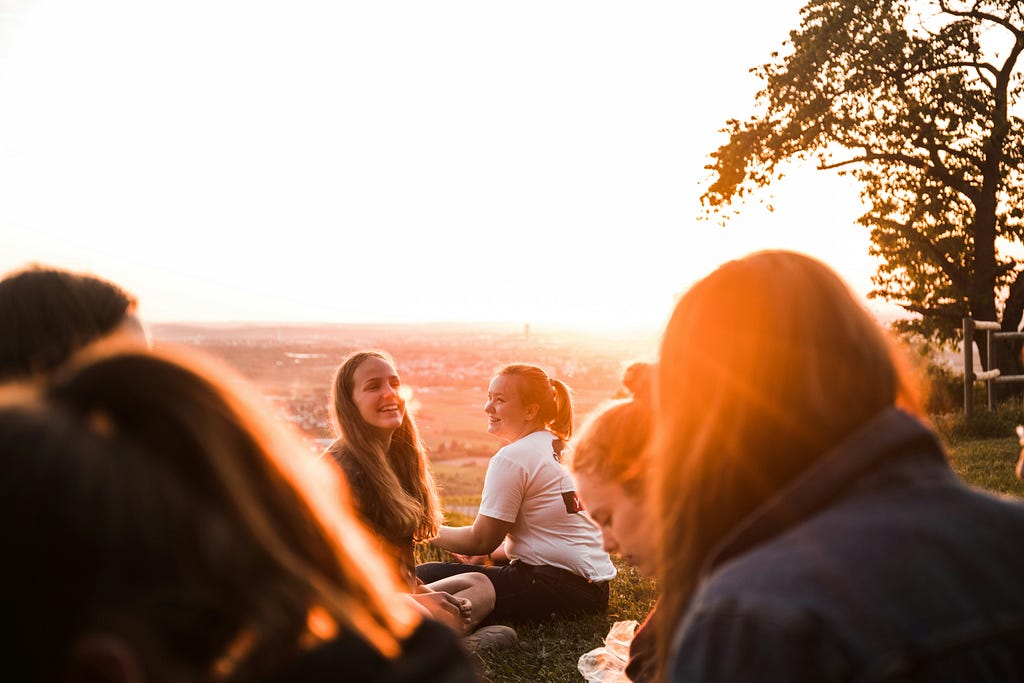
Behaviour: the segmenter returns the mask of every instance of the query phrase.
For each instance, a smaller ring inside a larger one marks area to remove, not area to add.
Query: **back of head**
[[[2,547],[16,549],[4,586],[41,586],[13,597],[27,652],[46,650],[48,660],[62,660],[75,638],[92,633],[109,633],[128,641],[154,680],[163,680],[171,670],[193,680],[248,680],[281,666],[304,649],[340,630],[357,633],[386,653],[397,653],[397,640],[416,619],[390,597],[398,585],[334,488],[325,496],[312,479],[330,472],[314,473],[302,464],[306,449],[211,369],[145,353],[123,353],[99,359],[61,375],[35,404],[25,402],[0,410],[0,443],[4,444],[2,507],[9,522],[0,531]]]
[[[9,275],[0,281],[0,381],[27,377],[34,374],[50,372],[66,362],[75,352],[119,327],[136,303],[135,299],[114,284],[89,275],[38,266],[33,266]]]
[[[538,420],[550,431],[564,441],[570,440],[573,432],[574,410],[569,387],[563,381],[550,377],[541,367],[530,364],[508,364],[498,369],[496,375],[511,376],[517,378],[521,402],[525,405],[536,404],[538,408]]]
[[[896,404],[916,411],[916,399],[895,347],[834,271],[815,259],[791,252],[768,251],[726,263],[688,290],[677,304],[663,335],[657,380],[656,432],[649,452],[659,486],[656,498],[662,528],[663,574],[678,589],[666,602],[669,616],[682,605],[695,584],[698,570],[711,546],[759,504],[812,465],[832,447],[881,410]]]
[[[639,500],[644,494],[645,468],[641,457],[648,441],[651,429],[651,406],[649,402],[650,375],[653,370],[650,364],[637,362],[628,366],[623,374],[623,383],[634,397],[605,404],[586,420],[577,437],[570,461],[572,471],[594,475],[603,481],[616,483]]]
[[[639,401],[648,402],[652,401],[652,386],[654,369],[651,363],[640,361],[636,361],[629,364],[623,372],[622,383],[632,397]]]

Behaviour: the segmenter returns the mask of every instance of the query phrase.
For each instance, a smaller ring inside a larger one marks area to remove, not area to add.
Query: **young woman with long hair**
[[[574,483],[560,459],[573,430],[573,407],[568,386],[533,364],[514,364],[501,367],[490,382],[485,410],[488,417],[488,431],[506,443],[489,461],[478,514],[471,526],[455,527],[442,526],[434,544],[455,554],[462,563],[424,563],[416,571],[424,581],[479,571],[492,581],[497,595],[492,621],[544,620],[556,616],[602,613],[607,609],[609,582],[617,573],[607,553],[602,549],[600,533],[580,506]]]
[[[5,617],[14,626],[0,643],[5,675],[13,680],[204,681],[434,680],[473,681],[474,674],[449,629],[421,617],[402,595],[399,578],[354,517],[341,479],[310,456],[299,438],[258,404],[245,384],[219,366],[192,356],[123,351],[94,358],[60,372],[43,391],[9,386],[0,399],[0,448],[3,452],[0,503],[6,522],[0,526]]]
[[[969,489],[952,473],[940,443],[921,416],[915,385],[896,347],[832,269],[815,259],[792,252],[768,251],[726,263],[688,290],[679,300],[664,332],[658,365],[654,432],[649,453],[659,540],[662,595],[658,609],[664,681],[807,680],[1019,680],[1024,674],[1024,550],[1024,506]]]
[[[441,523],[441,507],[426,453],[413,417],[407,410],[403,387],[393,359],[386,352],[370,350],[353,353],[338,367],[332,387],[331,402],[338,437],[325,453],[345,474],[357,509],[367,525],[382,541],[384,550],[394,558],[404,577],[413,598],[434,616],[446,622],[462,635],[473,631],[490,612],[494,604],[494,590],[486,578],[473,576],[453,577],[427,584],[416,580],[414,544],[435,538]],[[483,637],[497,630],[491,629],[463,642],[468,646],[510,644],[515,632],[504,628],[501,638]]]

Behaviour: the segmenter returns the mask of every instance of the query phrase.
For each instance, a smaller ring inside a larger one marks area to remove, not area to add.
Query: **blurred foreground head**
[[[0,446],[4,455],[0,477],[0,544],[6,555],[3,572],[4,616],[16,627],[0,646],[0,657],[11,680],[198,681],[248,681],[267,677],[300,653],[340,633],[355,633],[385,654],[397,654],[399,641],[414,626],[416,617],[396,601],[397,583],[351,515],[345,494],[327,468],[318,469],[314,456],[220,368],[143,352],[120,352],[63,371],[40,393],[9,387],[0,406]]]
[[[0,381],[17,379],[50,372],[62,365],[76,352],[95,341],[116,333],[134,334],[144,341],[145,331],[136,315],[136,299],[116,285],[93,276],[35,265],[12,273],[0,280]]]
[[[658,489],[654,497],[663,524],[662,571],[671,585],[682,588],[676,597],[685,599],[711,546],[752,510],[816,462],[829,449],[877,413],[895,404],[918,414],[916,391],[909,380],[900,355],[880,326],[832,269],[811,257],[786,251],[766,251],[724,264],[685,293],[677,303],[663,336],[657,376],[655,429],[650,454]]]

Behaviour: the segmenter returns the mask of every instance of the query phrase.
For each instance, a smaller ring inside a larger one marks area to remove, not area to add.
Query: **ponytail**
[[[546,428],[565,442],[571,438],[573,432],[574,412],[569,387],[560,380],[552,378],[550,384],[553,390],[554,408],[554,418],[545,423]]]
[[[569,386],[560,380],[552,378],[540,367],[530,364],[512,364],[501,367],[496,374],[517,377],[520,382],[521,401],[525,404],[536,404],[538,408],[538,418],[547,430],[563,441],[568,441],[573,432],[574,410]]]

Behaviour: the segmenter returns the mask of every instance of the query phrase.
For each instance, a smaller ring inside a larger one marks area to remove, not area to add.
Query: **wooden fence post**
[[[973,335],[974,327],[972,318],[963,318],[964,369],[963,381],[964,391],[964,408],[965,416],[968,420],[972,417],[973,411]]]

